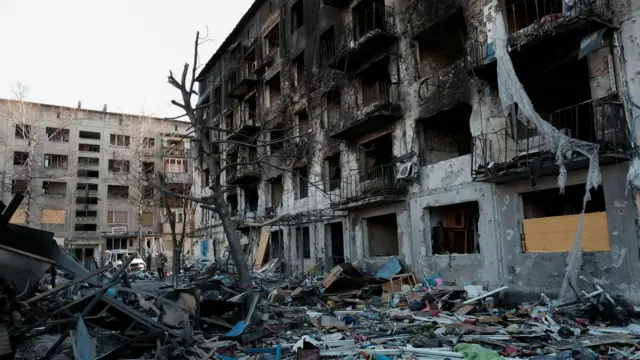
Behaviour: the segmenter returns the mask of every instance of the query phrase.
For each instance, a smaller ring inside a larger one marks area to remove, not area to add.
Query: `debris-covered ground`
[[[404,273],[398,259],[391,257],[375,276],[364,276],[355,265],[347,263],[337,266],[326,276],[289,278],[281,276],[277,259],[253,271],[253,293],[244,293],[237,288],[235,277],[226,264],[214,263],[202,268],[192,266],[176,277],[177,287],[160,281],[151,273],[130,273],[125,271],[127,263],[118,269],[103,267],[82,278],[73,280],[59,273],[52,291],[50,276],[40,281],[36,295],[26,298],[5,284],[4,313],[12,315],[5,322],[18,359],[54,358],[105,359],[229,359],[251,358],[280,359],[353,358],[370,359],[411,358],[422,359],[640,359],[640,325],[635,319],[636,309],[608,295],[606,290],[582,277],[581,284],[591,286],[583,289],[572,283],[575,300],[562,305],[542,294],[537,302],[507,304],[501,301],[507,286],[489,290],[474,284],[451,284],[437,274],[420,278]]]

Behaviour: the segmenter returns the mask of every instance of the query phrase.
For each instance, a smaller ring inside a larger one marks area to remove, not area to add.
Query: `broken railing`
[[[473,141],[472,162],[472,176],[477,179],[510,174],[529,168],[534,161],[539,162],[540,166],[555,164],[555,155],[548,150],[552,148],[549,138],[542,136],[529,121],[514,120],[510,113],[507,126],[491,133],[483,134],[474,137]],[[616,101],[600,99],[588,101],[554,111],[546,116],[546,120],[563,134],[572,138],[589,142],[599,145],[599,156],[618,155],[625,156],[629,148],[627,135],[628,131],[625,118],[623,105]],[[564,153],[567,165],[573,161],[582,159],[581,153]]]
[[[354,10],[354,40],[359,40],[370,32],[378,30],[383,32],[390,33],[394,32],[395,22],[394,8],[377,2],[373,2],[364,6]]]
[[[335,192],[331,194],[331,202],[333,206],[337,205],[366,200],[381,197],[395,197],[404,196],[407,192],[397,182],[397,169],[395,165],[381,165],[356,172],[342,177],[342,180],[339,187]]]

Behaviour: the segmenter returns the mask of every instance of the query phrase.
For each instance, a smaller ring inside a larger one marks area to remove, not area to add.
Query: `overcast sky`
[[[191,61],[196,30],[205,33],[208,26],[210,41],[201,50],[200,62],[205,63],[233,28],[253,1],[249,0],[12,0],[0,0],[0,97],[11,97],[9,90],[11,84],[20,81],[29,88],[28,101],[75,107],[80,99],[83,108],[100,110],[106,102],[109,111],[160,116],[177,116],[178,112],[169,102],[177,93],[166,81],[169,68],[179,73],[184,63]]]

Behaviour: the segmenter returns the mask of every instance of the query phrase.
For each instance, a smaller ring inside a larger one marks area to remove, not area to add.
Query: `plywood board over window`
[[[148,226],[153,225],[153,212],[143,212],[142,215],[142,225],[144,226]]]
[[[41,218],[40,222],[43,224],[65,224],[66,214],[66,209],[41,209]]]
[[[26,216],[25,209],[23,208],[18,208],[14,213],[10,220],[10,223],[15,224],[25,224]]]
[[[580,214],[575,215],[571,215],[529,219],[524,220],[524,224],[525,244],[527,252],[569,252],[572,246],[580,220]],[[593,213],[585,214],[583,235],[582,238],[582,248],[584,252],[611,251],[606,212],[597,212]]]

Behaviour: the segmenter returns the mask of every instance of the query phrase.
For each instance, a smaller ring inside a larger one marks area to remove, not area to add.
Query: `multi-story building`
[[[390,256],[398,256],[406,269],[419,275],[440,273],[448,281],[470,281],[536,293],[558,290],[565,272],[566,260],[579,227],[590,155],[594,160],[591,180],[601,177],[603,185],[591,191],[581,234],[583,271],[600,282],[612,281],[610,291],[636,298],[638,214],[631,191],[627,193],[626,178],[634,145],[640,138],[630,119],[638,118],[638,44],[634,41],[640,5],[622,0],[357,0],[274,1],[256,0],[199,75],[201,104],[211,104],[202,114],[208,122],[227,131],[210,135],[212,139],[235,139],[235,144],[216,143],[222,165],[258,159],[261,164],[231,166],[223,175],[227,201],[239,229],[255,247],[264,233],[270,235],[266,257],[283,257],[292,273],[318,265],[325,270],[340,262],[361,260],[364,269],[374,270]],[[223,253],[224,235],[216,217],[203,210],[195,216],[204,242],[213,241],[215,257]],[[195,189],[205,194],[209,169],[198,164]],[[269,146],[242,146],[244,140]],[[558,173],[567,183],[559,189]],[[556,157],[565,159],[560,167]]]
[[[168,188],[189,193],[192,181],[192,161],[188,131],[189,123],[109,112],[77,108],[73,108],[3,99],[0,103],[0,112],[3,116],[1,154],[2,200],[6,203],[18,192],[30,191],[11,221],[54,232],[56,240],[81,261],[93,256],[99,264],[104,258],[104,251],[114,249],[140,250],[143,256],[149,251],[165,251],[168,256],[172,255],[171,231],[157,191],[145,181],[147,175],[157,184],[156,173],[163,172]],[[177,218],[177,231],[179,235],[186,223],[190,233],[193,208],[188,208],[184,217],[181,200],[171,195],[168,200]]]

